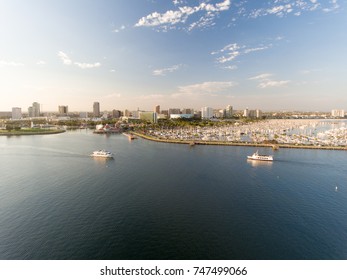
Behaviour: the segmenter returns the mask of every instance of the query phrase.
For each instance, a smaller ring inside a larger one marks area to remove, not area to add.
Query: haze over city
[[[334,108],[347,109],[347,87],[345,82],[347,58],[346,53],[347,33],[346,0],[302,0],[242,1],[218,0],[186,1],[182,0],[164,1],[155,0],[131,1],[80,1],[45,1],[41,0],[25,1],[0,1],[0,35],[3,42],[0,46],[0,90],[2,99],[0,111],[10,111],[12,107],[20,107],[25,111],[35,101],[41,103],[43,111],[57,111],[58,105],[68,105],[70,111],[92,110],[93,101],[99,101],[103,110],[139,108],[150,111],[158,103],[161,107],[198,108],[205,106],[223,108],[230,103],[236,108],[252,107],[267,110],[316,110],[329,111]]]

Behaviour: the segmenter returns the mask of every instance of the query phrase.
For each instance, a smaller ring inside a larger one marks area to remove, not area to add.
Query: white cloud
[[[215,4],[210,4],[208,0],[206,0],[199,4],[201,5],[191,7],[189,6],[181,6],[174,10],[169,10],[163,13],[154,12],[138,20],[138,22],[134,25],[137,27],[145,26],[146,27],[161,27],[165,30],[169,29],[176,25],[180,23],[185,24],[190,16],[194,14],[198,13],[202,14],[199,20],[195,22],[189,24],[187,30],[191,30],[195,28],[199,28],[203,27],[212,26],[214,23],[214,19],[220,12],[229,10],[231,4],[231,0],[225,0],[222,2]],[[183,3],[183,1],[175,1],[173,2],[176,6]]]
[[[1,59],[0,64],[0,66],[11,66],[13,67],[24,66],[24,64],[20,62],[10,61],[2,61]]]
[[[36,63],[38,65],[46,65],[46,62],[41,60]]]
[[[233,70],[239,69],[237,68],[239,67],[235,65],[232,65],[224,67],[224,69]]]
[[[180,69],[183,66],[180,64],[178,65],[174,65],[170,67],[161,69],[157,69],[153,71],[153,75],[156,76],[166,76],[167,73],[171,73]]]
[[[173,4],[176,5],[180,5],[184,4],[185,1],[183,0],[173,0]]]
[[[233,43],[227,45],[219,51],[215,51],[210,54],[215,55],[220,55],[216,59],[217,62],[222,64],[233,61],[238,57],[244,55],[254,52],[256,52],[266,50],[273,47],[273,45],[272,44],[255,46],[256,47],[251,47],[243,45],[238,45],[237,43]]]
[[[61,51],[60,52],[59,50],[58,55],[63,62],[63,64],[67,65],[71,65],[72,64],[72,60],[68,57],[68,55]]]
[[[313,73],[322,71],[322,69],[303,69],[305,70],[301,70],[300,73],[300,74],[305,75],[311,74]]]
[[[253,52],[265,50],[272,47],[272,44],[269,44],[271,45],[260,47],[258,47],[245,49],[244,53],[247,54]]]
[[[65,52],[60,51],[59,50],[58,55],[63,62],[63,64],[68,65],[75,65],[82,69],[86,69],[97,68],[101,66],[101,63],[97,62],[95,63],[73,62]]]
[[[328,2],[332,5],[331,6],[323,9],[324,12],[331,12],[336,10],[340,7],[337,1],[338,0],[332,0]]]
[[[211,53],[212,55],[219,54],[224,54],[217,58],[217,61],[220,63],[225,63],[233,60],[241,54],[240,51],[241,50],[245,47],[244,46],[240,46],[236,43],[226,45],[223,49]]]
[[[300,16],[305,12],[311,12],[315,11],[320,10],[324,12],[329,12],[337,10],[340,7],[337,0],[331,0],[327,1],[319,0],[275,0],[273,1],[258,1],[254,3],[259,3],[259,7],[251,10],[247,9],[246,5],[248,1],[241,1],[238,5],[234,5],[238,8],[238,10],[235,15],[238,19],[239,17],[250,18],[255,18],[267,16],[271,16],[284,17],[292,14],[296,16]]]
[[[121,32],[121,31],[125,30],[126,27],[123,25],[119,28],[117,28],[112,31],[112,32],[117,33]]]
[[[85,63],[75,62],[74,64],[82,69],[86,69],[97,68],[101,66],[101,63],[98,62],[94,63]]]
[[[263,89],[265,88],[274,87],[280,87],[286,85],[291,81],[287,80],[277,81],[269,80],[265,80],[259,83],[258,87]]]
[[[194,84],[185,86],[181,86],[178,88],[178,92],[171,95],[171,97],[176,98],[180,98],[184,96],[187,96],[195,98],[199,98],[199,97],[208,95],[211,96],[215,96],[215,94],[224,92],[236,86],[237,84],[236,82],[228,81],[226,82],[205,82],[198,84]]]
[[[265,73],[249,78],[249,80],[254,80],[259,82],[258,86],[256,87],[263,89],[273,87],[280,87],[286,85],[291,82],[288,80],[283,80],[277,81],[279,80],[273,80],[269,78],[273,76],[273,74],[268,73]]]
[[[263,74],[262,74],[249,78],[249,80],[263,80],[268,78],[274,75],[270,74],[271,73],[265,73]]]

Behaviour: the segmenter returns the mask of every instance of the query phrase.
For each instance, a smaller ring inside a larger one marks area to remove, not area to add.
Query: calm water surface
[[[55,135],[35,136],[0,137],[0,259],[347,259],[347,153],[343,151],[326,151],[282,149],[275,152],[267,148],[259,149],[260,153],[274,154],[274,163],[248,162],[246,157],[254,152],[254,148],[239,147],[195,146],[157,143],[139,139],[131,142],[123,135],[96,135],[84,130]],[[104,148],[115,153],[115,160],[94,159],[88,156],[92,151]]]

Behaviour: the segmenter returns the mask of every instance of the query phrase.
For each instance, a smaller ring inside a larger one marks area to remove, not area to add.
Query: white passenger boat
[[[94,157],[109,158],[113,158],[113,154],[111,152],[104,150],[97,150],[99,151],[94,151],[90,156]]]
[[[247,156],[248,159],[253,160],[268,161],[273,161],[273,156],[269,155],[259,155],[257,150],[252,156]]]

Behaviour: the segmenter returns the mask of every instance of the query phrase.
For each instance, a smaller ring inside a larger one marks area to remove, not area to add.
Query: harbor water
[[[126,259],[251,259],[322,259],[347,259],[347,155],[346,151],[285,149],[276,151],[266,148],[259,148],[259,154],[274,154],[274,162],[247,161],[247,156],[255,153],[255,148],[249,147],[184,145],[160,143],[139,139],[131,141],[123,135],[96,135],[86,129],[54,135],[0,137],[0,259]],[[114,160],[89,157],[97,149],[105,149],[115,154]]]

